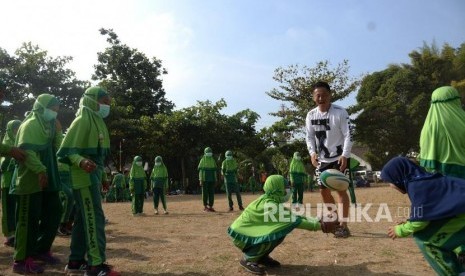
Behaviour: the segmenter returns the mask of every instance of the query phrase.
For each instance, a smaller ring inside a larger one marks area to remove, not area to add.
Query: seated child
[[[395,157],[386,164],[382,170],[381,177],[383,181],[390,182],[391,187],[409,196],[411,203],[410,219],[406,222],[389,228],[388,234],[392,239],[408,236],[412,234],[424,257],[438,275],[458,275],[465,271],[454,252],[455,248],[465,244],[465,179],[445,176],[437,173],[428,173],[424,169],[408,159],[403,157]]]
[[[261,266],[274,267],[280,266],[280,263],[269,256],[276,246],[278,246],[291,231],[296,228],[304,229],[314,231],[321,230],[326,233],[330,232],[334,233],[337,222],[321,221],[316,218],[307,218],[295,215],[289,208],[282,206],[282,203],[287,202],[291,194],[290,190],[285,188],[286,179],[280,175],[272,175],[267,178],[263,188],[265,193],[247,206],[247,207],[228,229],[228,233],[233,240],[234,245],[241,249],[244,255],[239,264],[250,272],[256,274],[264,274],[266,270]]]

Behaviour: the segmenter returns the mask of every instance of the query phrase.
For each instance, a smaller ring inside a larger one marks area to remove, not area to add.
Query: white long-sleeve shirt
[[[348,158],[350,157],[353,142],[352,141],[351,130],[349,116],[345,108],[332,104],[327,112],[321,112],[318,107],[315,108],[308,112],[306,119],[306,142],[310,157],[313,153],[317,153],[320,162],[330,163],[338,160],[341,155]]]

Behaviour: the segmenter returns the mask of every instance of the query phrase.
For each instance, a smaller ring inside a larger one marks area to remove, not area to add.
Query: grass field
[[[239,264],[241,253],[232,243],[225,231],[241,211],[228,212],[227,200],[224,194],[216,194],[215,202],[216,213],[204,213],[200,195],[175,195],[167,198],[170,215],[154,215],[151,196],[144,203],[144,216],[132,217],[129,202],[119,203],[104,203],[105,212],[109,222],[106,228],[107,238],[107,261],[124,275],[249,275]],[[297,229],[290,233],[281,245],[270,255],[282,263],[282,267],[266,270],[269,275],[435,275],[421,255],[412,238],[391,240],[386,236],[387,228],[408,216],[408,197],[386,186],[381,185],[376,187],[356,189],[356,193],[360,208],[365,208],[364,213],[374,220],[379,211],[385,215],[387,207],[394,222],[383,219],[379,222],[370,222],[361,214],[362,219],[357,222],[348,222],[352,235],[349,239],[337,239],[321,232],[313,232]],[[0,247],[0,275],[11,275],[12,248]],[[69,252],[69,237],[57,237],[52,249],[65,263]],[[315,215],[317,203],[322,202],[318,192],[305,192],[303,202],[312,204],[311,214]],[[45,275],[63,275],[64,264],[46,267]],[[259,195],[247,193],[242,195],[245,206]],[[371,203],[371,208],[367,207]]]

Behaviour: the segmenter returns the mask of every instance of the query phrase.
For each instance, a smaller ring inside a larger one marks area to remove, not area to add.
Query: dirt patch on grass
[[[240,213],[240,211],[228,212],[227,200],[224,194],[216,194],[215,201],[216,213],[204,213],[200,195],[177,195],[167,197],[169,215],[154,215],[152,198],[146,199],[144,207],[145,216],[135,217],[131,216],[130,203],[104,203],[104,209],[109,222],[106,228],[107,236],[107,261],[125,275],[251,275],[243,270],[238,264],[242,254],[232,243],[226,232],[227,228]],[[352,235],[349,239],[337,239],[330,235],[297,229],[290,233],[283,242],[271,255],[282,263],[281,268],[267,270],[268,275],[435,275],[421,255],[412,238],[398,239],[393,241],[386,236],[387,228],[408,216],[408,197],[386,186],[356,189],[357,200],[360,208],[355,210],[355,222],[348,222]],[[0,247],[0,275],[11,275],[12,248]],[[69,253],[69,238],[57,237],[53,246],[53,252],[65,262]],[[316,216],[316,204],[322,201],[318,192],[306,192],[304,196],[304,203],[311,203],[310,215]],[[63,275],[64,264],[47,267],[44,275]],[[244,203],[248,204],[259,196],[248,193],[242,195]],[[367,217],[375,221],[377,214],[382,219],[378,222],[370,222]],[[394,222],[387,222],[387,209]]]

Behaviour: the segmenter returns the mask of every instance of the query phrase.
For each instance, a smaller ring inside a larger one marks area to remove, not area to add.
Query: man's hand
[[[312,165],[316,168],[319,166],[318,161],[318,157],[316,153],[312,153],[310,157],[311,157],[311,161]]]
[[[339,170],[342,172],[344,172],[347,167],[347,158],[343,156],[341,156],[338,161],[339,166],[340,166]]]
[[[20,148],[14,147],[10,149],[9,155],[20,162],[24,162],[24,161],[26,158],[26,152]]]
[[[203,184],[203,181],[200,181],[199,184],[201,188]]]

